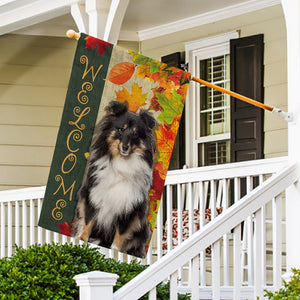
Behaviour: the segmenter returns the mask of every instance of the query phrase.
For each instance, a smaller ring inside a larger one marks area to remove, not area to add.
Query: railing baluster
[[[236,177],[234,179],[234,202],[236,203],[240,198],[241,193],[240,182],[240,178]]]
[[[233,269],[234,274],[233,279],[233,299],[236,300],[240,300],[241,298],[241,292],[242,276],[241,272],[243,271],[241,265],[241,223],[234,228],[233,239]]]
[[[215,300],[219,300],[221,296],[220,293],[220,241],[216,241],[212,246],[212,287],[213,299]]]
[[[210,201],[209,206],[211,209],[211,219],[213,220],[215,218],[216,214],[216,184],[215,180],[211,180],[210,183]]]
[[[255,213],[255,217],[254,242],[254,250],[255,248],[254,257],[254,299],[258,298],[256,297],[262,298],[263,296],[262,275],[262,255],[263,257],[262,248],[262,243],[261,245],[262,239],[262,210],[260,209]]]
[[[5,256],[5,207],[4,202],[1,202],[0,211],[1,209],[1,217],[0,224],[1,228],[0,232],[1,236],[1,243],[0,250],[1,248],[0,254],[1,258]]]
[[[229,286],[229,242],[228,233],[226,233],[223,237],[223,258],[224,264],[223,268],[224,286]],[[229,205],[228,200],[228,196],[227,189],[228,191],[227,181],[226,179],[222,179],[222,206],[224,211],[226,211]]]
[[[62,241],[62,244],[64,244],[68,242],[68,237],[66,235],[62,235],[62,239],[61,237]]]
[[[212,279],[213,299],[217,299],[216,300],[220,299],[220,241],[216,241],[216,242],[212,244]],[[216,216],[216,181],[211,179],[210,184],[210,199],[211,217],[212,221]]]
[[[23,200],[22,203],[22,246],[23,248],[27,248],[27,205],[26,200]]]
[[[159,206],[157,217],[157,259],[160,259],[162,256],[162,222],[162,215],[163,205],[162,200]]]
[[[200,216],[200,221],[199,219],[200,225],[200,229],[204,227],[205,221],[205,196],[204,183],[205,182],[201,181],[199,183],[199,198],[200,204],[199,202]],[[200,252],[200,282],[201,286],[205,286],[206,284],[206,271],[205,273],[206,267],[206,254],[205,250]]]
[[[156,296],[156,287],[155,287],[149,291],[148,299],[151,300],[156,300],[157,299]]]
[[[182,201],[182,192],[181,185],[179,184],[177,184],[177,211],[178,221],[178,225],[177,232],[178,230],[177,236],[178,240],[178,244],[181,244],[182,240]],[[178,270],[179,280],[179,284],[182,285],[183,285],[183,267],[182,267]]]
[[[170,300],[176,300],[178,299],[177,288],[177,271],[172,274],[171,273],[170,280]]]
[[[261,228],[262,226],[261,235],[261,246],[262,252],[261,271],[261,276],[262,286],[265,287],[266,285],[266,221],[266,207],[264,204],[261,208]],[[259,185],[261,185],[264,181],[264,175],[260,174],[262,175],[259,175]]]
[[[38,226],[38,243],[41,244],[43,243],[43,232],[42,227]],[[38,214],[38,218],[40,215],[42,204],[42,199],[40,198],[37,199],[38,203],[38,208],[37,206]]]
[[[254,282],[254,277],[253,270],[254,266],[253,259],[254,261],[253,252],[254,250],[253,245],[253,222],[252,215],[247,218],[247,251],[248,271],[248,284],[253,286]],[[247,176],[246,180],[246,184],[247,194],[253,189],[253,179],[251,176]]]
[[[277,290],[281,287],[282,264],[281,255],[282,257],[282,195],[280,194],[272,200],[273,218],[273,227],[272,225],[273,231],[273,277],[274,289]]]
[[[54,232],[53,235],[53,239],[54,243],[58,243],[59,241],[59,236],[57,232]]]
[[[9,201],[7,204],[7,224],[7,256],[11,256],[12,252],[13,243],[12,226],[12,217],[13,219],[12,212],[12,202]]]
[[[19,201],[15,201],[15,244],[18,246],[20,246],[20,210]]]
[[[266,222],[265,224],[266,216],[266,207],[264,204],[261,209],[261,223],[262,228],[261,239],[262,257],[262,264],[261,271],[262,273],[261,278],[262,282],[262,286],[266,286]]]
[[[169,252],[171,251],[173,247],[172,246],[172,187],[171,185],[167,185],[166,189],[166,193],[167,211],[167,251]]]
[[[109,249],[109,255],[108,253],[109,257],[110,258],[114,258],[114,250],[113,249]],[[129,262],[131,262],[132,258],[130,258]]]
[[[192,183],[189,182],[187,186],[187,201],[188,205],[189,221],[189,236],[191,236],[194,232],[194,217],[193,202],[192,187]]]
[[[33,199],[30,199],[30,245],[34,244],[35,242],[35,218],[34,203]]]
[[[50,243],[51,241],[51,235],[50,237],[51,231],[47,230],[46,230],[45,234],[46,238],[46,243]]]
[[[192,278],[190,282],[191,288],[191,300],[199,300],[199,255],[198,255],[192,259],[191,262],[191,270]]]
[[[153,248],[153,239],[151,239],[149,246],[149,248],[147,254],[147,258],[146,262],[148,265],[152,264],[153,260],[152,262],[153,250],[152,252]],[[123,254],[120,251],[119,253],[119,260],[123,262],[124,260]]]

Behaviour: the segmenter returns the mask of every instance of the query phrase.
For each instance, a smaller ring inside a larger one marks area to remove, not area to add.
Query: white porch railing
[[[263,184],[266,178],[277,172],[287,163],[287,157],[252,161],[207,167],[170,171],[167,176],[164,196],[158,213],[157,224],[147,256],[141,263],[152,264],[163,259],[174,248],[175,240],[179,245],[176,249],[182,244],[187,233],[194,235],[199,225],[201,233],[208,225],[208,211],[205,216],[205,208],[210,209],[212,221],[209,225],[215,223],[216,209],[222,207],[222,220],[229,208],[231,209],[233,203],[240,203],[239,199],[245,194],[249,194],[255,186]],[[216,277],[211,275],[219,268],[222,297],[228,295],[228,299],[232,299],[232,289],[234,285],[235,271],[238,265],[240,269],[240,283],[242,294],[245,299],[253,292],[255,259],[254,219],[252,213],[249,213],[234,230],[228,229],[221,238],[208,249],[209,245],[198,251],[199,260],[188,260],[178,268],[178,291],[188,291],[194,284],[194,271],[199,267],[200,271],[199,276],[200,298],[205,299],[206,295],[212,292],[211,286],[215,285],[214,281]],[[65,236],[45,230],[37,226],[37,222],[45,187],[0,192],[0,257],[12,255],[14,248],[14,244],[25,247],[35,243],[64,242],[77,242]],[[282,230],[281,226],[283,222],[278,221],[278,226],[273,225],[277,219],[284,221],[284,217],[277,208],[284,200],[284,187],[280,197],[267,204],[261,208],[262,222],[262,248],[264,265],[268,264],[262,271],[262,285],[274,286],[274,268],[281,271],[282,267],[271,262],[274,256],[281,257],[282,251],[276,251],[274,245],[281,244],[280,248],[284,247],[284,236],[279,240],[278,235]],[[100,251],[121,261],[130,261],[133,257],[124,255],[113,250],[107,250],[101,247]],[[185,220],[188,225],[183,227]],[[221,258],[217,255],[221,251]],[[175,220],[178,224],[176,228]]]
[[[148,293],[151,300],[156,299],[156,286],[169,277],[170,281],[170,300],[177,299],[178,288],[177,280],[180,268],[190,261],[192,278],[189,288],[191,299],[203,299],[200,295],[201,287],[201,267],[199,263],[201,259],[201,254],[208,246],[212,244],[212,283],[211,294],[205,299],[221,299],[221,255],[220,251],[222,239],[229,231],[233,230],[233,260],[234,264],[233,275],[233,285],[223,287],[229,291],[229,299],[242,299],[241,292],[241,260],[240,255],[242,222],[250,217],[254,219],[253,228],[254,253],[253,276],[253,284],[251,284],[252,295],[248,299],[262,298],[265,285],[264,277],[266,246],[265,242],[264,209],[271,198],[273,205],[273,282],[273,288],[277,289],[281,286],[282,248],[282,220],[281,216],[282,204],[282,192],[297,180],[297,164],[290,164],[270,178],[233,205],[190,237],[116,292],[107,299],[135,300]],[[89,285],[91,298],[85,293],[81,293],[81,300],[97,299],[97,294],[93,292],[93,287]],[[78,275],[75,278],[80,287],[89,276],[88,274]],[[104,275],[93,273],[95,279],[99,281]],[[99,286],[94,282],[100,294]],[[86,291],[86,284],[82,291]],[[105,278],[110,276],[105,273]],[[226,299],[223,294],[222,299]]]

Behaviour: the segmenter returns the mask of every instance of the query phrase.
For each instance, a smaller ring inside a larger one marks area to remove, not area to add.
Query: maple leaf
[[[135,70],[135,66],[133,63],[127,62],[124,62],[114,65],[109,74],[108,78],[105,79],[108,80],[113,83],[119,85],[121,85],[128,81],[132,76]]]
[[[162,122],[166,122],[167,124],[171,124],[174,118],[174,117],[181,116],[184,105],[182,100],[182,96],[180,95],[175,91],[173,91],[172,98],[171,100],[167,98],[164,94],[156,93],[156,97],[158,98],[158,103],[162,106],[163,110],[163,112],[158,116],[158,120]]]
[[[160,201],[160,199],[149,200],[149,206],[148,215],[147,217],[149,222],[151,226],[151,231],[153,231],[155,224],[159,207]]]
[[[146,105],[145,104],[147,98],[147,94],[142,94],[142,87],[139,87],[137,83],[133,83],[132,87],[132,91],[131,95],[125,87],[120,91],[116,91],[116,100],[117,100],[123,103],[127,102],[129,106],[128,110],[133,112],[136,113],[140,106]]]
[[[100,56],[106,51],[106,47],[112,48],[112,44],[106,42],[99,39],[95,38],[91,36],[88,36],[85,38],[86,42],[86,48],[92,48],[93,50],[97,48],[98,55]]]
[[[181,77],[180,80],[180,85],[183,85],[189,83],[191,79],[191,73],[187,72],[183,72]]]
[[[188,87],[189,85],[187,84],[185,84],[181,86],[177,89],[177,93],[185,98],[187,93]]]
[[[58,225],[59,229],[58,233],[69,236],[71,236],[72,232],[72,229],[70,225],[66,222],[64,223],[59,223]]]
[[[185,72],[182,70],[178,69],[177,72],[171,75],[170,75],[168,79],[173,81],[176,84],[174,85],[179,85],[181,77],[183,76],[181,75]]]
[[[147,63],[149,63],[154,59],[152,59],[141,54],[137,53],[133,51],[129,51],[129,54],[131,54],[133,58],[133,62],[136,64],[141,65],[143,65]]]
[[[159,155],[158,161],[160,161],[163,163],[162,168],[162,170],[168,169],[169,163],[172,153],[175,140],[179,126],[179,118],[174,119],[174,120],[171,125],[167,127],[162,124],[159,125],[156,130],[156,142],[157,148]]]
[[[157,101],[157,97],[155,96],[153,96],[150,100],[150,104],[149,108],[150,110],[159,111],[163,111],[163,108],[161,106]]]
[[[150,75],[151,77],[150,68],[150,63],[146,63],[146,64],[141,65],[137,67],[137,71],[135,75],[137,77],[141,77],[139,78],[144,79],[147,78],[150,82]]]

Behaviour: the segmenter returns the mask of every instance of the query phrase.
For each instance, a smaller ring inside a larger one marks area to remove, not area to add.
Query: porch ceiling
[[[120,39],[127,40],[144,40],[181,29],[185,29],[237,15],[274,5],[280,4],[280,0],[213,0],[209,1],[205,0],[141,0],[130,0],[121,28]],[[0,0],[0,34],[12,32],[28,34],[64,36],[67,29],[71,28],[77,29],[70,12],[72,3],[84,3],[85,0]]]

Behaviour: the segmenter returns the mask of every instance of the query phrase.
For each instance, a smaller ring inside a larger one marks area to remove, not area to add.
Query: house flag
[[[191,77],[189,73],[139,54],[111,44],[88,35],[81,33],[77,46],[60,127],[58,134],[39,222],[39,226],[68,236],[72,236],[104,247],[111,248],[139,257],[145,257],[155,223],[163,188]]]

